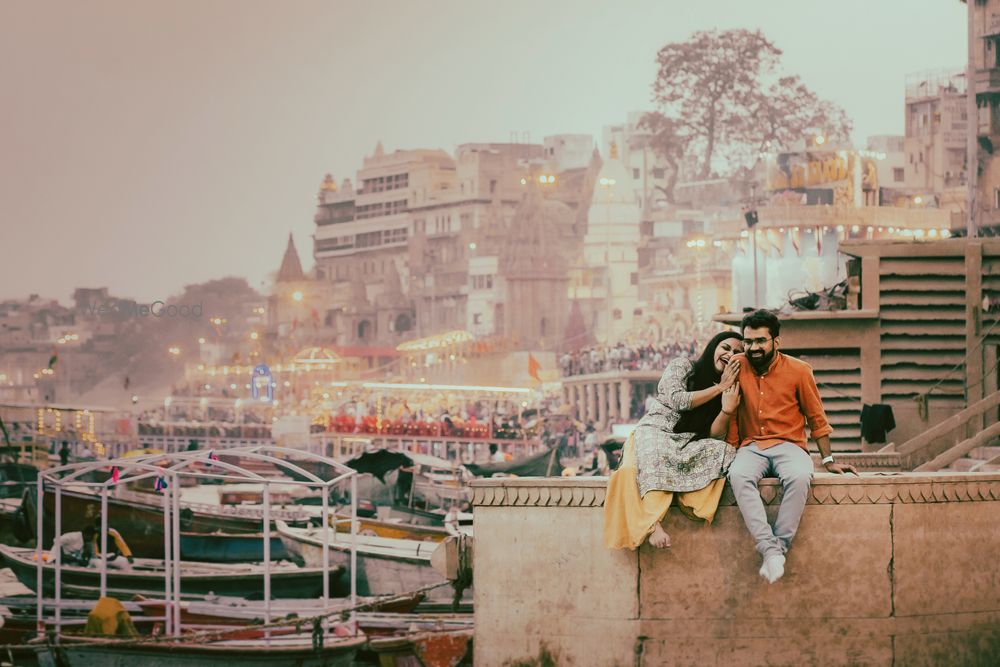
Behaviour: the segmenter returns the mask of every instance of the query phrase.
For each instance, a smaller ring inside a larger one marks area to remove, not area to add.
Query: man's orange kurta
[[[745,355],[740,355],[741,365],[739,378],[741,397],[735,420],[731,419],[727,440],[737,448],[755,442],[761,450],[783,442],[795,443],[808,452],[805,425],[807,420],[813,439],[831,434],[833,430],[826,417],[811,368],[806,362],[776,352],[772,365],[761,375],[757,375]]]

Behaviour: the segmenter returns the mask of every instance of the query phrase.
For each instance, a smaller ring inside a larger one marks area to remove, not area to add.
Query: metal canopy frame
[[[351,522],[350,583],[351,609],[357,605],[357,471],[333,459],[308,451],[272,445],[254,445],[218,450],[225,456],[271,463],[280,471],[293,472],[305,479],[276,479],[263,476],[238,464],[217,459],[215,450],[184,451],[171,454],[152,454],[72,464],[40,471],[37,479],[36,574],[38,632],[44,636],[45,606],[44,591],[43,496],[46,484],[55,494],[55,520],[53,549],[61,534],[63,488],[70,485],[89,488],[100,494],[101,504],[100,547],[100,596],[107,595],[107,562],[108,494],[111,488],[148,478],[161,477],[167,482],[161,490],[164,521],[164,594],[166,614],[166,633],[177,637],[181,631],[181,563],[180,545],[181,477],[259,484],[263,486],[264,611],[265,623],[271,622],[270,549],[270,484],[294,485],[320,489],[322,493],[323,561],[323,614],[329,611],[330,586],[329,577],[329,491],[345,479],[351,479]],[[61,624],[61,579],[62,553],[54,558],[54,608],[57,631]],[[285,457],[304,459],[325,464],[341,474],[325,480]],[[118,470],[118,475],[103,482],[92,482],[81,479],[85,474],[110,468]]]

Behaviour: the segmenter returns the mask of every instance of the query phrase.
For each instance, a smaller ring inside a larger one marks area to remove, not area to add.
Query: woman
[[[661,524],[676,492],[680,509],[691,518],[712,522],[725,482],[725,476],[735,456],[735,449],[725,441],[730,419],[739,403],[739,361],[731,358],[743,350],[741,335],[734,332],[722,332],[712,338],[697,361],[680,356],[669,363],[658,385],[658,392],[649,411],[639,422],[626,444],[621,465],[610,477],[605,502],[605,543],[608,548],[636,548],[648,539],[653,547],[668,548],[671,539]]]

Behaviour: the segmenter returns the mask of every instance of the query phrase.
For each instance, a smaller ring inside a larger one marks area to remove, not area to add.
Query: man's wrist
[[[824,466],[834,462],[835,460],[834,456],[831,454],[822,458],[822,461],[821,461]]]

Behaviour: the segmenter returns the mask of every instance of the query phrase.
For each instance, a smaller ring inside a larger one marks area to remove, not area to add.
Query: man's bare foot
[[[657,523],[655,526],[653,531],[648,538],[648,541],[651,546],[662,549],[671,547],[671,541],[670,537],[663,528],[661,524]]]

